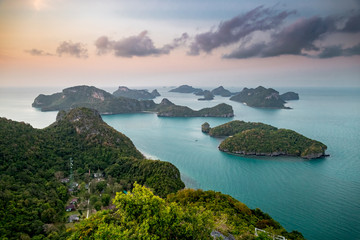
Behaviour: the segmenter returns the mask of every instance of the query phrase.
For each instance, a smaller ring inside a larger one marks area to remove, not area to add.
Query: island
[[[157,97],[160,96],[161,96],[159,92],[158,93],[157,89],[154,89],[151,93],[152,97],[153,95],[155,99]]]
[[[286,93],[279,95],[281,96],[279,97],[285,101],[295,100],[299,100],[299,94],[294,92],[287,92]]]
[[[263,108],[284,109],[289,109],[291,108],[285,106],[286,101],[279,95],[279,92],[271,88],[265,88],[261,86],[258,87],[254,89],[250,88],[244,88],[241,92],[230,98],[230,100],[243,103],[251,107]],[[293,97],[293,94],[287,93],[283,95],[285,99],[288,95],[289,96]]]
[[[120,86],[113,94],[114,96],[119,97],[123,97],[132,99],[143,100],[148,100],[153,99],[160,95],[156,89],[151,92],[151,93],[146,90],[140,90],[130,89],[124,86]]]
[[[205,108],[197,111],[193,110],[188,107],[184,106],[179,106],[174,104],[167,99],[166,98],[162,100],[162,102],[157,106],[156,111],[157,109],[157,115],[160,117],[222,117],[226,118],[233,117],[234,115],[233,109],[230,105],[223,103],[210,108]]]
[[[271,236],[283,237],[287,239],[304,239],[301,233],[295,231],[289,232],[271,217],[259,209],[250,209],[243,203],[230,196],[219,192],[188,189],[181,180],[179,170],[171,163],[158,160],[147,160],[136,148],[129,138],[106,124],[97,110],[85,108],[77,108],[67,111],[60,111],[54,123],[43,129],[35,129],[28,124],[0,118],[0,155],[2,160],[0,170],[1,181],[0,216],[1,237],[5,239],[99,239],[210,239],[217,237],[235,239],[254,239],[258,234],[254,228],[262,229],[261,233],[264,239]],[[164,105],[172,105],[165,100]]]
[[[229,97],[233,95],[230,91],[226,89],[222,86],[219,86],[219,87],[212,90],[211,93],[214,95],[219,95],[223,97]]]
[[[219,146],[219,150],[227,153],[243,155],[268,156],[295,156],[307,159],[313,159],[328,156],[325,152],[328,146],[318,141],[310,139],[292,130],[284,129],[279,129],[270,125],[259,123],[253,123],[236,120],[213,128],[207,123],[202,124],[202,131],[213,137],[227,137]]]
[[[182,85],[174,89],[172,89],[168,92],[186,93],[192,93],[197,94],[195,93],[199,92],[201,93],[203,90],[199,88],[193,88],[192,86],[186,85]]]
[[[167,99],[163,99],[161,103],[157,104],[152,100],[140,100],[122,97],[117,97],[105,91],[92,86],[76,86],[74,87],[66,88],[61,93],[57,93],[50,95],[45,95],[41,94],[37,97],[35,99],[32,106],[38,108],[42,111],[58,111],[63,110],[67,111],[74,108],[83,107],[95,109],[101,114],[107,115],[112,114],[132,113],[149,112],[157,113],[159,117],[229,117],[233,117],[234,115],[232,107],[226,104],[220,104],[212,108],[207,108],[196,111],[184,106],[178,106],[172,103]]]
[[[205,97],[197,99],[200,101],[206,100],[210,101],[208,100],[213,100],[214,98],[214,96],[210,91],[206,90],[202,92],[202,95]]]

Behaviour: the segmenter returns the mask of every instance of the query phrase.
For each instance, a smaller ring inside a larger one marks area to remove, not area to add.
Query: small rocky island
[[[81,107],[85,107],[95,109],[101,114],[117,114],[143,112],[152,112],[157,113],[158,116],[163,117],[233,117],[234,115],[232,107],[226,104],[220,104],[211,108],[206,108],[196,111],[184,106],[179,106],[174,104],[165,98],[160,104],[156,104],[153,100],[140,100],[122,97],[117,97],[105,91],[92,86],[74,86],[76,87],[65,88],[62,92],[49,95],[40,94],[33,102],[32,106],[41,109],[41,111],[58,111],[63,110],[67,111],[74,108]]]
[[[313,159],[328,156],[324,153],[328,146],[318,141],[310,139],[294,131],[286,129],[279,129],[270,125],[261,123],[247,122],[235,120],[213,128],[207,123],[202,124],[202,131],[213,137],[227,137],[219,146],[219,150],[227,153],[243,155],[268,156],[296,156],[307,159]]]
[[[140,100],[148,100],[153,99],[160,95],[156,89],[154,89],[151,93],[146,90],[142,90],[130,89],[124,86],[120,86],[113,94],[114,96],[119,97],[123,97]]]
[[[230,100],[243,103],[251,107],[263,108],[284,109],[291,109],[283,104],[288,100],[298,100],[299,98],[297,93],[291,92],[285,93],[280,96],[279,92],[271,88],[265,88],[260,86],[254,89],[250,88],[244,88],[241,92],[234,96],[230,98]]]

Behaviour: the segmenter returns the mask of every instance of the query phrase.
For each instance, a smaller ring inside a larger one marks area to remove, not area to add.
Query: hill
[[[153,99],[160,95],[157,91],[156,89],[151,93],[146,90],[142,90],[130,89],[124,86],[120,86],[113,94],[114,96],[119,97],[123,97],[132,99],[143,100],[148,100]]]
[[[196,94],[198,92],[202,92],[202,89],[198,88],[193,88],[192,86],[186,85],[182,85],[174,89],[171,89],[169,92],[187,93],[194,93]]]
[[[208,123],[204,123],[202,127],[202,131],[211,135],[209,136],[218,137],[229,136],[219,146],[219,150],[229,153],[245,155],[268,156],[278,156],[282,155],[291,156],[297,156],[308,159],[320,158],[326,156],[325,151],[328,147],[320,142],[308,138],[294,131],[285,129],[278,129],[272,126],[260,123],[246,123],[242,121],[233,121],[211,129]]]
[[[212,90],[211,93],[214,95],[219,95],[223,97],[229,97],[233,94],[228,90],[223,87],[224,86],[219,86],[219,87]]]
[[[203,132],[209,133],[210,136],[215,137],[225,137],[235,135],[235,134],[246,130],[253,129],[275,130],[278,128],[273,127],[273,126],[261,123],[247,122],[242,121],[238,120],[234,120],[216,127],[212,128],[208,128],[208,130]]]
[[[28,124],[11,121],[0,117],[0,237],[11,239],[25,239],[31,237],[43,238],[49,234],[65,235],[64,224],[67,220],[65,216],[65,207],[71,193],[68,185],[60,179],[72,175],[75,182],[89,182],[88,172],[103,172],[106,189],[116,182],[118,191],[132,189],[132,184],[136,181],[153,189],[154,193],[163,197],[170,193],[174,193],[184,187],[179,170],[173,165],[167,162],[148,160],[137,150],[131,140],[103,122],[98,112],[94,110],[83,108],[78,108],[67,112],[62,111],[58,113],[57,121],[45,129],[34,129]]]
[[[232,106],[222,103],[224,104],[219,104],[211,108],[206,108],[196,111],[189,108],[190,107],[176,105],[171,102],[167,99],[163,99],[163,101],[157,106],[156,110],[159,117],[233,117],[234,115],[233,111]]]
[[[285,93],[280,95],[280,98],[284,100],[284,101],[295,100],[299,100],[299,94],[294,92],[287,92]]]
[[[284,106],[285,102],[280,96],[278,91],[274,90],[275,89],[269,88],[267,89],[261,86],[258,87],[254,89],[252,89],[244,88],[241,92],[234,96],[230,98],[230,100],[238,102],[244,103],[248,106],[252,107],[265,108],[270,108],[287,109],[289,108]]]

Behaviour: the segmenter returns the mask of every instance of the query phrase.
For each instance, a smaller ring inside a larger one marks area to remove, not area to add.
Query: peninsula
[[[211,129],[208,123],[204,123],[202,126],[202,131],[213,137],[227,137],[219,146],[219,150],[228,153],[244,155],[269,156],[296,156],[307,159],[313,159],[328,156],[324,153],[328,146],[318,141],[310,139],[294,131],[286,129],[278,129],[275,127],[261,123],[254,123],[235,120]]]

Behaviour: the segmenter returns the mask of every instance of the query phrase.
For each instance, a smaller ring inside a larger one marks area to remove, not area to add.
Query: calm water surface
[[[328,89],[320,88],[278,89],[281,93],[290,90],[298,92],[300,96],[300,101],[292,101],[288,104],[293,110],[268,110],[251,108],[221,97],[209,102],[196,100],[197,96],[190,94],[169,93],[167,88],[158,88],[162,97],[155,99],[157,103],[165,96],[175,103],[197,109],[208,107],[224,102],[232,105],[236,115],[233,119],[266,123],[281,128],[292,129],[308,137],[319,140],[329,146],[327,151],[331,156],[327,158],[309,161],[297,158],[282,157],[278,158],[246,158],[224,154],[216,149],[222,139],[211,138],[201,132],[201,124],[206,121],[215,126],[229,121],[232,119],[210,118],[160,118],[153,114],[130,114],[103,116],[104,120],[110,125],[130,137],[138,149],[148,157],[171,162],[178,167],[182,174],[182,178],[188,187],[219,191],[229,194],[253,208],[259,207],[278,221],[288,230],[299,230],[308,239],[360,239],[360,93],[360,89]],[[8,89],[0,89],[0,116],[19,121],[27,122],[37,128],[43,128],[55,121],[56,112],[41,112],[31,107],[32,100],[40,93],[50,94],[62,89]]]

